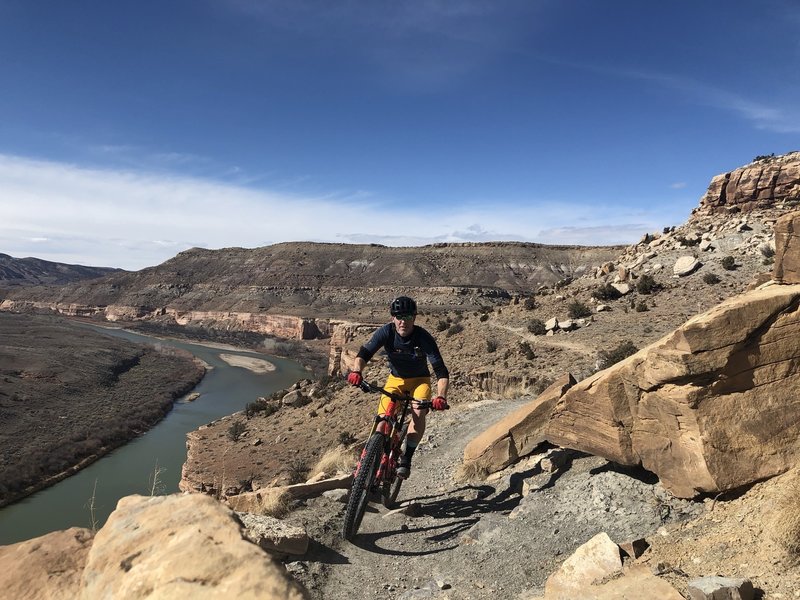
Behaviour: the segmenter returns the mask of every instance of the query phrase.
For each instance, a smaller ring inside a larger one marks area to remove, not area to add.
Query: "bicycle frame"
[[[362,381],[360,388],[366,392],[382,393],[390,399],[386,412],[376,416],[372,430],[356,467],[345,513],[342,534],[344,539],[352,539],[357,532],[370,497],[375,491],[379,491],[384,505],[389,509],[393,505],[403,481],[396,473],[396,463],[404,436],[403,430],[412,402],[417,408],[426,409],[431,408],[431,402],[416,400],[409,394],[403,395],[395,394],[375,385]]]

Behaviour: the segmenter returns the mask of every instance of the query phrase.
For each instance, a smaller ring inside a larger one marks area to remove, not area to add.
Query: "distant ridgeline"
[[[0,286],[45,285],[49,284],[58,285],[102,277],[113,273],[120,272],[120,269],[97,267],[90,267],[53,262],[34,258],[17,258],[0,253]]]
[[[273,314],[272,327],[277,326],[275,318],[285,315],[310,319],[326,319],[359,313],[360,318],[384,318],[386,304],[399,292],[417,296],[427,311],[459,307],[464,309],[508,302],[512,296],[530,294],[542,286],[586,273],[617,256],[622,247],[551,246],[521,243],[443,244],[420,247],[393,248],[376,245],[357,245],[292,242],[252,249],[234,248],[211,250],[196,248],[182,252],[162,264],[136,272],[120,272],[95,281],[85,281],[66,286],[19,289],[6,294],[5,310],[56,308],[60,311],[88,315],[102,313],[107,318],[164,318],[175,322],[227,320],[235,327],[247,329],[242,323]]]

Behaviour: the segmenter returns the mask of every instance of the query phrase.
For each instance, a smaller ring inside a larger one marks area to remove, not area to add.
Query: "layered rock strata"
[[[713,178],[705,195],[701,198],[700,205],[695,211],[701,213],[716,213],[746,211],[769,207],[784,201],[800,201],[800,152],[793,152],[784,155],[773,157],[764,157],[730,172],[718,175]]]
[[[546,439],[552,443],[588,452],[625,465],[641,465],[658,475],[665,487],[678,497],[729,490],[785,472],[796,460],[800,430],[800,348],[796,342],[800,333],[800,286],[772,286],[737,296],[692,319],[676,331],[625,360],[575,385],[556,403],[547,426]]]

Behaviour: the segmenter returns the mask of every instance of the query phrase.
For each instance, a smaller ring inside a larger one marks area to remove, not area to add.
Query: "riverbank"
[[[5,506],[66,478],[151,428],[169,412],[175,400],[192,390],[203,378],[206,370],[187,353],[133,344],[97,333],[57,317],[0,313],[0,405],[4,417],[0,425],[0,506]]]

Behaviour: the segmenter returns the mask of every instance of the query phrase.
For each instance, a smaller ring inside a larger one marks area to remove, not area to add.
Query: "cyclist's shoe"
[[[398,463],[397,472],[397,476],[401,478],[406,479],[410,476],[411,466],[411,459],[404,455],[399,458]]]

